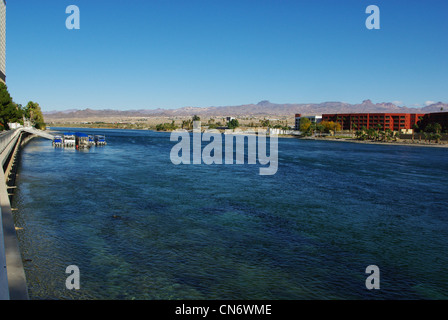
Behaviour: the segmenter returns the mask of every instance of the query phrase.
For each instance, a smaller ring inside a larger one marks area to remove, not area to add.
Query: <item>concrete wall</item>
[[[412,140],[412,134],[400,134],[399,137],[400,139],[407,140]],[[420,133],[415,133],[414,138],[416,140],[420,140],[420,135],[423,142],[425,139],[424,135]],[[448,141],[448,134],[441,134],[442,138],[441,137],[441,141]]]
[[[3,147],[0,154],[0,161],[2,165],[0,169],[0,207],[1,211],[0,218],[0,278],[0,300],[28,300],[28,295],[27,284],[17,237],[7,185],[7,176],[12,167],[15,156],[20,147],[23,130],[19,130],[11,131],[4,133],[0,136],[0,145]]]

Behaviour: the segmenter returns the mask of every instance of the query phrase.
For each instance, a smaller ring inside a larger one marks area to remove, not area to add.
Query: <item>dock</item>
[[[93,146],[103,146],[107,145],[106,140],[104,135],[90,135],[85,133],[79,132],[67,132],[60,136],[55,136],[53,139],[53,147],[59,147],[70,148],[74,147],[77,149],[82,149],[89,148]]]

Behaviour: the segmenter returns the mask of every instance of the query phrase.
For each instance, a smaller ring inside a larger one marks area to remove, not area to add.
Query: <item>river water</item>
[[[88,129],[86,133],[104,133],[109,144],[105,147],[94,147],[87,151],[53,148],[48,140],[34,139],[22,151],[16,192],[13,202],[18,235],[31,299],[444,299],[448,298],[448,149],[280,139],[278,145],[279,171],[273,176],[259,176],[259,165],[172,165],[169,152],[176,142],[170,142],[170,134],[147,131]],[[80,290],[72,291],[66,289],[66,267],[75,264],[80,270]],[[375,264],[380,270],[380,290],[366,290],[366,268]]]

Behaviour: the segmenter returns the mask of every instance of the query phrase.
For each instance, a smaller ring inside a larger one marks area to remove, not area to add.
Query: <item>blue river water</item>
[[[18,235],[31,299],[336,299],[448,299],[448,149],[283,139],[278,139],[279,170],[274,176],[259,176],[259,165],[172,165],[169,154],[175,143],[170,141],[170,134],[147,131],[87,129],[86,133],[104,133],[108,142],[107,147],[94,147],[87,151],[53,148],[48,140],[34,139],[23,149],[13,204]],[[72,291],[65,289],[66,269],[70,265],[79,266],[81,290]],[[366,290],[366,268],[376,264],[380,270],[380,290]]]

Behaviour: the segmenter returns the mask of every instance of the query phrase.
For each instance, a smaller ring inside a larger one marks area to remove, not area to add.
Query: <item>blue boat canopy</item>
[[[88,135],[84,133],[77,132],[74,134],[78,137],[83,137],[88,138]]]

